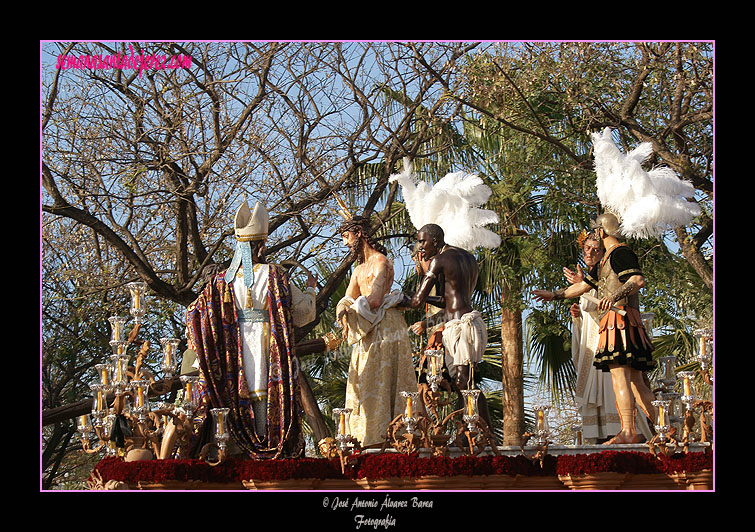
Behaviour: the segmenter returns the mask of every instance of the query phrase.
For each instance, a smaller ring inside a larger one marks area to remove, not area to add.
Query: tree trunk
[[[510,295],[510,288],[505,282],[501,299],[502,306],[501,311],[502,386],[503,428],[503,446],[520,446],[525,427],[524,420],[523,358],[522,315],[520,310],[509,310],[507,305]]]
[[[712,231],[712,222],[709,228],[701,229],[700,234],[697,238],[691,238],[686,229],[682,227],[675,229],[675,233],[680,244],[682,253],[686,260],[687,260],[709,289],[713,288],[713,273],[711,268],[701,252],[699,247],[707,238]]]

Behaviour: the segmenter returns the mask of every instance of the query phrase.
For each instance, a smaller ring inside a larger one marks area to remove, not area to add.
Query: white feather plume
[[[398,182],[401,187],[405,204],[412,223],[417,230],[430,223],[437,224],[443,229],[446,243],[471,251],[478,247],[495,248],[499,246],[501,241],[500,236],[484,226],[500,221],[495,211],[478,208],[489,199],[492,192],[479,176],[462,172],[449,173],[434,184],[420,181],[414,176],[411,162],[405,157],[403,171],[390,177],[389,182]]]
[[[652,154],[652,145],[646,142],[625,154],[620,151],[613,141],[610,128],[605,128],[602,133],[595,133],[591,135],[594,145],[594,151],[597,191],[599,199],[604,208],[616,214],[621,222],[621,232],[628,237],[646,238],[659,236],[666,230],[686,225],[701,213],[699,204],[687,200],[693,198],[695,190],[690,182],[680,179],[673,170],[667,167],[659,167],[646,171],[641,166]]]

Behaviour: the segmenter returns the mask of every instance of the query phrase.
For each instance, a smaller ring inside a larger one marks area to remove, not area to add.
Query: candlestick
[[[480,419],[478,412],[478,397],[481,392],[479,389],[471,389],[467,390],[461,390],[461,392],[464,404],[464,412],[462,419],[467,425],[467,429],[472,433],[478,433],[477,424]]]
[[[120,396],[130,389],[130,385],[128,379],[128,363],[130,356],[125,353],[120,354],[115,354],[110,357],[113,365],[111,378],[113,387],[117,396]]]
[[[112,316],[107,319],[111,325],[111,342],[120,342],[124,340],[123,336],[123,331],[126,320],[126,317],[116,316]]]
[[[418,419],[415,412],[415,402],[419,396],[419,392],[402,391],[401,396],[405,398],[406,404],[405,411],[402,417],[402,422],[404,423],[406,432],[411,433],[415,432],[415,430]]]
[[[148,399],[149,381],[143,380],[134,380],[130,382],[132,387],[135,391],[135,404],[133,410],[140,422],[145,421],[150,410],[149,400]]]
[[[92,415],[95,419],[101,419],[106,413],[106,408],[102,386],[97,384],[91,384],[90,388],[93,394]]]
[[[574,435],[574,445],[575,445],[579,446],[583,444],[582,433],[582,429],[583,429],[582,425],[574,425],[572,428]]]
[[[110,376],[112,368],[109,364],[100,363],[95,365],[95,368],[100,378],[100,384],[102,388],[106,393],[112,391],[113,386],[112,385]]]
[[[673,388],[677,380],[674,368],[676,361],[676,356],[665,356],[659,358],[660,368],[660,375],[658,379],[664,390],[664,391],[668,389]]]
[[[401,396],[405,398],[406,404],[405,412],[404,416],[407,418],[415,418],[414,409],[414,402],[418,397],[418,392],[402,391]]]
[[[710,347],[709,343],[712,339],[712,330],[708,328],[703,328],[694,330],[694,335],[697,340],[696,346],[697,350],[695,357],[700,364],[702,370],[706,371],[712,358],[710,351]]]
[[[136,323],[140,323],[142,318],[146,313],[146,306],[145,295],[147,287],[146,283],[142,282],[133,282],[126,285],[131,295],[131,306],[130,313],[135,319]]]
[[[228,439],[227,426],[226,427],[227,419],[227,415],[229,411],[229,408],[214,408],[210,410],[213,417],[215,430],[215,437],[219,444],[223,447]]]
[[[651,339],[653,338],[653,324],[655,316],[655,313],[651,312],[645,312],[641,314],[641,319],[646,332]]]
[[[178,360],[176,355],[178,346],[180,340],[173,338],[168,338],[162,337],[160,340],[163,352],[163,360],[161,365],[161,369],[166,376],[169,377],[176,373]]]
[[[336,446],[341,452],[345,452],[349,449],[349,445],[353,445],[354,441],[355,441],[349,433],[348,426],[348,418],[353,409],[348,408],[334,408],[332,411],[334,417],[337,421],[337,431],[335,439]]]
[[[199,402],[200,398],[196,388],[199,378],[195,376],[184,376],[179,377],[184,387],[183,408],[187,413],[188,417],[192,417],[194,413],[199,406]]]
[[[678,376],[682,378],[682,393],[681,400],[685,405],[687,410],[690,410],[695,400],[695,396],[693,384],[693,379],[695,375],[695,371],[683,371],[678,373]]]
[[[148,383],[147,381],[139,380],[134,380],[131,384],[136,390],[136,394],[135,407],[143,407],[145,404],[145,387]]]
[[[443,379],[442,373],[444,350],[428,349],[425,350],[425,354],[429,361],[429,372],[427,375],[427,380],[430,385],[433,392],[437,392],[440,383]]]
[[[661,441],[665,441],[667,433],[669,432],[670,427],[667,414],[667,410],[672,401],[667,400],[654,400],[651,404],[657,408],[657,422],[655,425],[656,432]]]
[[[547,413],[551,407],[550,405],[536,405],[533,407],[536,413],[536,431],[541,432],[547,432],[549,429],[547,417]]]
[[[89,414],[85,414],[77,417],[77,431],[81,433],[82,435],[87,434],[92,431],[92,427],[91,418]]]
[[[333,408],[333,415],[337,422],[337,435],[342,436],[348,436],[348,415],[353,411],[349,408]]]

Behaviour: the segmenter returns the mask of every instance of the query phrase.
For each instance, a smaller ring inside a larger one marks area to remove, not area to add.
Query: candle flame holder
[[[548,413],[552,407],[549,405],[535,405],[534,409],[536,413],[536,426],[534,434],[536,443],[538,445],[545,445],[549,443],[550,431],[548,420]]]
[[[229,437],[227,422],[227,418],[230,408],[213,408],[209,410],[213,420],[214,441],[204,445],[200,453],[200,458],[212,466],[216,466],[224,462],[227,456],[227,449]],[[216,451],[216,458],[211,458],[210,453],[214,448]]]
[[[349,417],[352,411],[350,408],[334,408],[333,413],[336,423],[336,434],[335,438],[328,437],[321,440],[318,444],[319,452],[326,458],[331,459],[338,457],[340,461],[342,473],[345,472],[346,467],[353,464],[362,449],[360,442],[349,433]]]
[[[426,349],[425,352],[428,362],[427,381],[432,392],[438,392],[440,385],[444,378],[442,374],[443,368],[444,350],[440,349]]]
[[[478,405],[477,404],[480,390],[476,389],[472,389],[468,390],[461,390],[463,400],[465,407],[462,419],[467,426],[467,430],[471,433],[476,433],[477,429],[477,423],[479,419]]]
[[[421,412],[418,412],[418,408],[417,399],[419,395],[419,392],[413,392],[403,391],[399,393],[406,400],[406,405],[404,413],[401,419],[406,433],[415,433],[417,429],[417,425]]]
[[[112,385],[116,396],[121,396],[130,391],[131,389],[128,366],[130,355],[123,353],[121,354],[115,354],[111,355],[112,367]]]
[[[111,316],[108,320],[111,325],[111,339],[110,341],[111,345],[120,345],[121,343],[125,343],[126,338],[124,332],[124,326],[127,320],[125,317],[119,316]]]
[[[185,411],[188,417],[192,417],[199,407],[199,395],[197,390],[197,386],[199,379],[197,376],[191,376],[184,375],[179,378],[183,386],[183,400],[180,407]]]
[[[177,358],[178,346],[181,340],[174,338],[168,338],[164,337],[160,339],[163,357],[161,365],[161,370],[166,377],[171,377],[177,373],[178,367],[178,356]]]
[[[696,340],[695,351],[695,360],[700,364],[700,372],[707,384],[712,385],[712,378],[709,371],[712,360],[713,348],[712,340],[713,340],[712,330],[709,328],[701,328],[695,330],[693,334]]]
[[[160,368],[165,377],[159,386],[152,372],[143,364],[150,348],[149,341],[144,341],[138,353],[133,367],[129,365],[128,345],[136,340],[147,309],[146,283],[137,282],[126,285],[130,296],[130,313],[135,323],[127,336],[125,329],[127,318],[120,316],[111,316],[108,320],[111,330],[109,343],[112,349],[108,362],[94,365],[99,382],[89,385],[93,396],[91,413],[77,418],[77,428],[84,453],[104,452],[108,456],[125,456],[126,460],[163,459],[172,457],[176,453],[188,455],[192,436],[196,430],[194,416],[200,405],[201,398],[197,388],[198,376],[182,376],[183,400],[181,405],[160,402],[154,409],[149,399],[150,395],[162,395],[171,391],[178,368],[178,338],[161,338],[162,360]],[[215,442],[219,449],[217,464],[224,459],[229,433],[225,424],[226,414],[222,409],[211,413],[217,417]]]
[[[133,380],[131,383],[131,387],[134,392],[135,398],[136,398],[133,413],[137,416],[138,422],[143,423],[147,419],[150,408],[148,397],[149,385],[149,381],[143,380]]]
[[[665,356],[658,359],[660,372],[657,380],[661,386],[662,390],[665,392],[673,389],[677,381],[674,365],[677,360],[675,356]]]
[[[695,375],[695,371],[682,371],[677,374],[682,380],[682,392],[680,399],[685,406],[687,411],[691,410],[692,406],[696,399],[694,391],[693,379]]]
[[[652,341],[653,338],[653,327],[655,317],[655,313],[651,312],[645,312],[641,314],[641,320],[646,332],[648,336]]]
[[[538,404],[533,406],[536,414],[536,419],[534,431],[523,434],[521,449],[522,455],[534,462],[538,462],[542,468],[543,466],[550,442],[550,432],[548,420],[548,413],[552,406],[543,404]],[[533,445],[535,448],[535,453],[531,456],[527,456],[525,449],[526,445]],[[530,439],[533,439],[533,443],[530,443]],[[580,440],[581,438],[581,430],[580,432]]]
[[[145,298],[147,287],[146,283],[140,281],[128,283],[126,286],[130,292],[131,300],[130,314],[134,317],[136,323],[141,323],[143,318],[146,314],[146,298]]]

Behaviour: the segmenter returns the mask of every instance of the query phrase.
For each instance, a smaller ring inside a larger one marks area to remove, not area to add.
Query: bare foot
[[[620,432],[615,436],[607,441],[603,443],[603,445],[622,444],[628,444],[641,443],[643,436],[640,434],[635,433],[631,433],[627,434]]]

